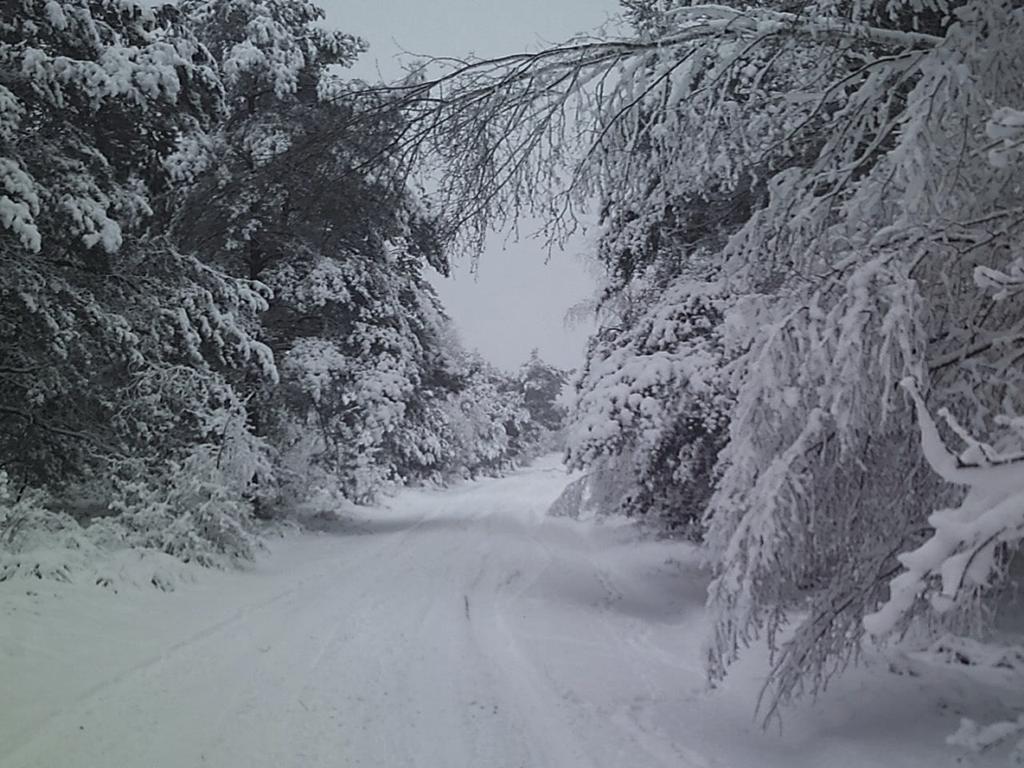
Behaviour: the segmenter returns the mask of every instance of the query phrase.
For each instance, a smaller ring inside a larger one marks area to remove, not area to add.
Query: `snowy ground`
[[[567,481],[552,462],[513,475],[444,491],[408,491],[342,530],[284,538],[252,570],[236,573],[202,572],[170,594],[152,588],[20,581],[0,584],[0,763],[3,768],[188,768],[307,768],[351,766],[449,768],[801,768],[956,766],[958,754],[943,744],[943,735],[956,729],[958,702],[940,701],[932,678],[856,670],[820,700],[789,712],[783,731],[762,732],[751,717],[762,666],[758,657],[746,662],[723,690],[706,692],[701,667],[704,577],[686,546],[638,540],[629,526],[545,519],[543,512]]]

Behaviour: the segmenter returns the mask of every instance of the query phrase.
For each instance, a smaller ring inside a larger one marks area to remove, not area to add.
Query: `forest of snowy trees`
[[[536,359],[520,372],[504,373],[463,348],[423,272],[448,270],[445,225],[414,189],[394,145],[408,124],[400,109],[381,98],[347,96],[363,85],[344,79],[344,70],[366,47],[360,39],[323,29],[319,7],[291,0],[205,0],[151,8],[113,0],[25,1],[4,6],[0,50],[2,285],[0,384],[0,527],[7,552],[28,551],[40,530],[78,543],[140,546],[208,564],[253,555],[255,518],[275,518],[315,499],[367,501],[388,484],[452,479],[502,469],[529,456],[557,424],[531,417],[533,386],[557,370]],[[12,557],[4,569],[40,568],[31,558]]]
[[[715,625],[705,661],[718,681],[747,645],[761,638],[774,650],[763,713],[822,687],[873,641],[903,636],[984,638],[1003,610],[1024,525],[1024,12],[1018,0],[753,0],[730,7],[679,0],[623,0],[624,31],[496,60],[429,62],[400,83],[380,86],[345,79],[344,70],[366,47],[362,40],[323,27],[321,11],[304,0],[188,0],[154,9],[116,0],[16,0],[0,17],[0,468],[0,524],[7,569],[39,566],[16,556],[39,530],[98,543],[111,540],[207,562],[252,554],[254,522],[322,496],[366,502],[388,484],[446,480],[503,469],[563,435],[568,466],[584,473],[562,504],[636,517],[656,531],[699,541],[715,571],[708,598]],[[600,223],[592,258],[604,271],[593,334],[566,415],[556,403],[566,375],[534,356],[518,373],[503,373],[463,349],[424,274],[481,247],[487,232],[526,213],[542,217],[555,249],[596,209]],[[978,743],[1016,736],[1003,724],[961,735]]]

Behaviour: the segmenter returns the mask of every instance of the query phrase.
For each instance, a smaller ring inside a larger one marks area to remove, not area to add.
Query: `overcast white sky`
[[[618,12],[618,0],[321,0],[330,26],[362,36],[372,47],[352,73],[367,80],[394,79],[403,71],[397,57],[403,50],[422,55],[495,56],[562,41],[576,33],[593,31]],[[592,294],[595,287],[578,256],[587,248],[582,239],[568,246],[565,253],[555,253],[545,265],[546,251],[541,243],[524,239],[515,243],[497,235],[478,265],[478,273],[474,278],[465,260],[456,264],[453,279],[433,281],[468,348],[476,348],[497,365],[512,369],[525,360],[533,347],[538,347],[546,360],[565,367],[576,367],[582,360],[582,350],[589,328],[566,329],[562,321],[567,308]],[[527,222],[522,230],[524,237],[533,229]]]

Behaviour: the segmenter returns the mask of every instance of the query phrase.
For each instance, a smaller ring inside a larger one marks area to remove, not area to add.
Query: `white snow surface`
[[[0,765],[4,768],[186,768],[306,768],[354,766],[449,768],[809,768],[954,766],[962,754],[943,743],[958,726],[958,707],[932,674],[893,675],[879,670],[853,670],[818,700],[787,711],[782,730],[761,731],[752,708],[766,668],[763,654],[751,653],[722,689],[707,691],[702,666],[706,578],[690,545],[644,539],[625,521],[598,523],[546,518],[545,511],[570,479],[553,459],[504,478],[472,482],[449,490],[408,490],[328,531],[283,537],[250,569],[238,572],[196,571],[173,592],[123,584],[119,588],[20,580],[0,584]],[[978,765],[1005,765],[1005,756],[986,754]]]

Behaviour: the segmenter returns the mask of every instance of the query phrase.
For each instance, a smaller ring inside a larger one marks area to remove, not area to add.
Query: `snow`
[[[40,201],[35,188],[34,180],[11,158],[0,158],[0,188],[6,194],[0,194],[0,226],[11,230],[19,239],[24,247],[34,252],[41,248],[41,237],[34,218],[40,212]]]
[[[6,691],[0,713],[0,765],[4,768],[100,766],[336,767],[361,766],[616,768],[808,768],[954,766],[960,753],[943,742],[959,725],[956,699],[939,700],[926,664],[899,678],[877,669],[854,670],[819,700],[788,711],[783,730],[761,731],[751,709],[765,672],[764,655],[752,652],[717,691],[705,688],[702,645],[708,629],[703,607],[707,582],[691,545],[642,539],[626,521],[582,522],[546,517],[546,509],[571,479],[549,458],[506,478],[473,482],[448,490],[404,490],[380,508],[353,510],[328,530],[274,539],[269,554],[245,572],[190,569],[172,593],[118,581],[115,589],[86,584],[17,579],[0,584],[0,675]],[[1004,757],[989,752],[977,765],[1003,764]]]
[[[998,143],[990,149],[989,160],[994,166],[1002,168],[1008,166],[1013,159],[1020,155],[1024,142],[1024,111],[1006,107],[1002,107],[994,111],[986,127],[986,134]]]
[[[1024,535],[1024,482],[1019,467],[1020,455],[1016,452],[1002,457],[989,445],[979,442],[963,429],[947,411],[941,411],[950,427],[969,448],[958,456],[948,450],[913,378],[907,378],[901,383],[914,401],[920,429],[922,453],[933,471],[949,483],[965,486],[969,489],[958,507],[936,510],[927,520],[934,533],[915,550],[897,555],[905,570],[890,582],[890,598],[876,612],[865,617],[864,624],[870,635],[882,636],[892,633],[938,576],[942,588],[929,595],[932,608],[939,613],[949,611],[964,594],[988,585],[997,568],[996,545],[1005,542],[1015,545]]]

